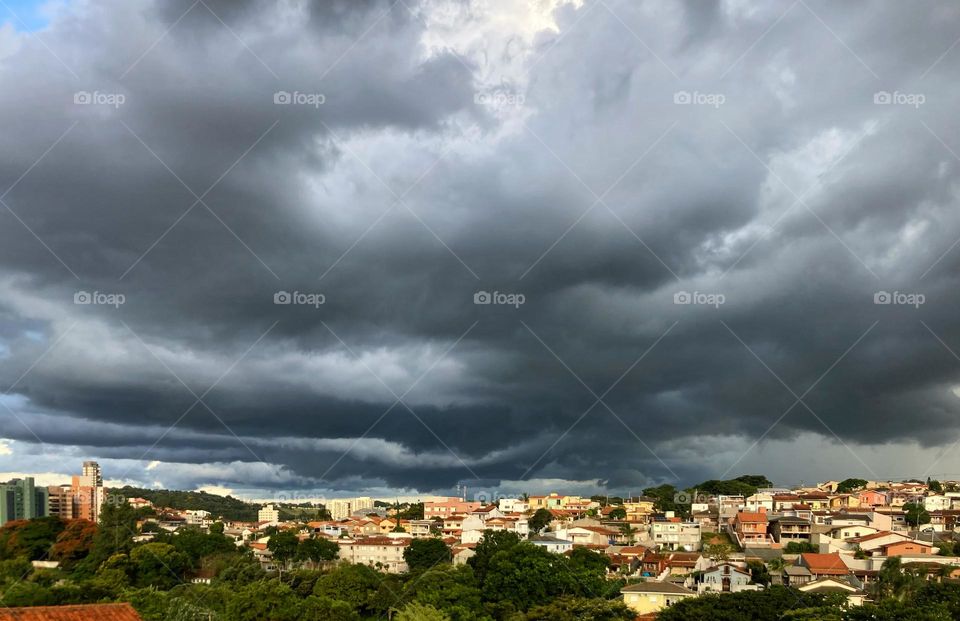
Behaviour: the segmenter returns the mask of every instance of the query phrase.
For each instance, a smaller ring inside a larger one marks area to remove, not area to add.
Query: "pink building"
[[[444,519],[456,514],[468,514],[482,507],[483,503],[479,502],[465,501],[458,499],[449,499],[445,501],[430,501],[424,502],[424,519],[430,520],[436,518]]]

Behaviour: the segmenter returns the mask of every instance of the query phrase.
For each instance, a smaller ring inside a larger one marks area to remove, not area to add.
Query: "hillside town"
[[[136,512],[135,543],[142,544],[191,532],[218,533],[247,554],[267,576],[320,565],[357,564],[391,576],[411,572],[411,551],[427,540],[442,548],[453,566],[468,565],[484,540],[503,532],[552,554],[569,557],[587,550],[604,560],[606,580],[620,580],[619,599],[639,619],[650,619],[679,602],[709,594],[733,594],[783,586],[803,593],[842,594],[851,608],[871,601],[871,588],[890,558],[927,580],[949,580],[960,577],[960,545],[954,541],[960,514],[960,483],[949,481],[873,481],[849,479],[796,488],[773,487],[762,475],[704,483],[708,489],[677,490],[668,484],[644,490],[644,495],[622,497],[569,495],[558,492],[502,498],[426,497],[420,502],[400,502],[368,497],[344,498],[292,505],[281,501],[259,505],[256,520],[231,519],[200,508],[158,506],[147,498],[126,496],[105,488],[97,463],[86,461],[69,486],[38,487],[30,477],[0,484],[0,526],[47,517],[97,522],[105,508],[119,505]],[[188,570],[189,581],[206,585],[217,578],[216,566]],[[313,542],[323,551],[313,555],[293,552]],[[33,560],[35,567],[56,568],[56,561]]]

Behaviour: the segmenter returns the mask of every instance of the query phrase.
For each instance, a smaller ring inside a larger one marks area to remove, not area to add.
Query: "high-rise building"
[[[104,501],[106,491],[103,485],[101,469],[98,463],[93,461],[84,461],[83,465],[82,474],[73,476],[70,491],[72,499],[73,518],[84,519],[97,522],[99,519],[101,507]]]
[[[15,479],[0,485],[0,526],[11,520],[31,519],[48,515],[48,497],[46,488],[36,488],[33,477],[26,477],[22,479]]]
[[[276,524],[279,523],[279,512],[273,504],[269,504],[263,506],[258,512],[258,522],[268,522],[272,524]]]
[[[330,512],[332,519],[337,520],[343,519],[348,517],[355,512],[374,508],[374,500],[369,497],[357,497],[359,498],[337,499],[333,499],[327,500],[324,504],[325,508]]]
[[[73,504],[73,499],[70,485],[59,485],[57,486],[47,486],[48,502],[48,514],[54,516],[58,516],[65,520],[74,519]]]

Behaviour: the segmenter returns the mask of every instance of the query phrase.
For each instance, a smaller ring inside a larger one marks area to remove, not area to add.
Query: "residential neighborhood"
[[[602,560],[604,582],[617,586],[620,602],[640,618],[652,618],[688,599],[788,588],[807,594],[842,593],[847,607],[869,604],[890,559],[927,581],[960,579],[956,524],[960,509],[960,483],[949,481],[873,481],[849,479],[793,488],[774,487],[762,476],[745,476],[727,481],[706,481],[703,488],[679,491],[669,485],[650,488],[638,496],[579,495],[556,493],[497,498],[489,503],[460,496],[428,497],[418,502],[361,497],[295,505],[280,500],[255,506],[256,520],[231,519],[198,507],[166,507],[139,496],[123,496],[104,488],[98,465],[87,461],[83,465],[88,489],[75,484],[76,495],[106,499],[79,519],[90,520],[90,512],[114,511],[118,502],[137,515],[133,542],[141,545],[156,541],[176,541],[192,532],[215,534],[244,554],[267,576],[344,564],[365,566],[382,575],[409,575],[418,549],[433,541],[453,567],[471,566],[480,546],[496,536],[527,542],[551,556],[572,558],[586,554]],[[12,525],[47,517],[77,520],[78,499],[66,503],[34,485],[32,479],[7,482],[0,497],[0,517]],[[185,570],[191,583],[210,584],[219,578],[216,565]],[[58,568],[57,561],[34,560],[35,567]],[[323,551],[312,554],[293,551],[312,546]]]

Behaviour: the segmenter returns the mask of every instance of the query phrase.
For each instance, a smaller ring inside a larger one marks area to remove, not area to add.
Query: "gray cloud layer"
[[[946,2],[921,5],[727,2],[563,4],[541,14],[557,26],[513,19],[511,3],[284,2],[268,8],[253,2],[155,2],[148,5],[105,1],[62,11],[44,32],[0,34],[0,173],[0,381],[14,386],[0,435],[18,442],[81,447],[104,458],[187,463],[265,462],[289,474],[287,484],[362,488],[363,482],[437,490],[465,478],[602,480],[617,487],[718,474],[730,465],[692,458],[676,447],[717,437],[784,441],[820,433],[817,460],[869,475],[887,466],[858,456],[862,444],[946,446],[957,438],[958,303],[960,136],[957,124],[960,8]],[[473,304],[478,289],[524,294],[522,307]],[[324,293],[322,307],[273,304],[279,290]],[[72,303],[78,290],[124,294],[121,308]],[[923,306],[875,305],[877,291],[923,293]],[[674,304],[679,291],[723,294],[721,307]],[[274,104],[277,91],[325,95],[322,106]],[[74,104],[77,91],[125,96],[121,106]],[[893,104],[874,103],[881,92],[892,93]],[[214,482],[198,466],[196,482]]]

